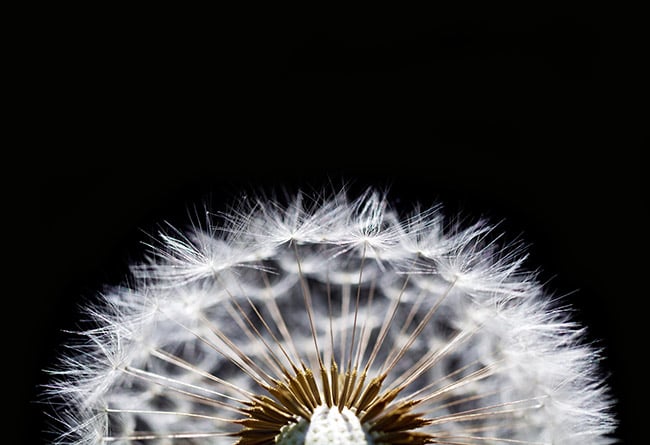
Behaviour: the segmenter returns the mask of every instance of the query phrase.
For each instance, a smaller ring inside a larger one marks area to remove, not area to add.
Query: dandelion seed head
[[[80,333],[83,341],[72,346],[55,371],[48,391],[56,405],[62,431],[56,444],[310,444],[426,444],[609,444],[615,428],[608,391],[599,371],[597,351],[584,342],[584,330],[570,319],[568,309],[558,306],[523,265],[527,255],[520,244],[504,243],[496,228],[483,220],[463,227],[447,223],[440,205],[402,217],[389,205],[386,195],[370,189],[354,200],[341,193],[332,196],[299,194],[287,203],[259,196],[226,213],[212,214],[186,232],[169,226],[150,242],[147,260],[134,266],[131,283],[110,290],[87,312],[96,325]]]

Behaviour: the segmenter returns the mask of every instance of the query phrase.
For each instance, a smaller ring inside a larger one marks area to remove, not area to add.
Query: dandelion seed
[[[514,246],[502,247],[492,227],[482,222],[464,228],[446,226],[439,206],[401,219],[380,194],[371,190],[351,202],[343,193],[327,199],[300,195],[288,205],[260,200],[248,208],[239,208],[187,233],[172,229],[160,234],[146,263],[134,267],[132,285],[115,289],[87,312],[97,325],[81,334],[85,340],[64,357],[49,387],[61,425],[58,444],[234,444],[483,444],[611,444],[614,425],[607,388],[599,376],[594,349],[582,341],[583,331],[544,292],[533,274],[522,270],[523,252]]]

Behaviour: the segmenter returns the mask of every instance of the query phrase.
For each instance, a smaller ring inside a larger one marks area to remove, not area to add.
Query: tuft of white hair
[[[417,431],[432,436],[432,443],[594,445],[614,443],[613,403],[599,368],[599,350],[584,342],[584,329],[571,320],[569,310],[546,293],[534,274],[523,269],[525,253],[519,245],[500,245],[500,235],[484,220],[464,227],[447,222],[440,205],[402,218],[378,191],[369,190],[354,200],[344,194],[310,196],[300,193],[286,204],[274,199],[248,199],[229,212],[208,217],[185,232],[171,227],[158,235],[145,262],[135,265],[129,284],[111,289],[86,311],[93,324],[62,359],[47,390],[60,423],[56,444],[234,444],[251,400],[260,395],[273,398],[263,389],[284,378],[283,370],[300,363],[316,372],[323,364],[336,363],[339,369],[366,368],[368,378],[385,373],[384,388],[404,388],[386,409],[409,400],[427,421]]]

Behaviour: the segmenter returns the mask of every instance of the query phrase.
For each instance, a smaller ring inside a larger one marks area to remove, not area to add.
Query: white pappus
[[[47,390],[59,424],[56,444],[244,444],[498,444],[593,445],[615,443],[612,403],[599,368],[597,350],[584,342],[584,330],[570,319],[569,310],[546,293],[534,274],[523,269],[525,254],[520,245],[503,245],[493,226],[483,221],[465,226],[445,220],[440,206],[400,216],[380,192],[369,190],[353,200],[344,193],[310,196],[300,193],[282,205],[279,200],[258,198],[183,231],[171,227],[157,235],[145,262],[135,265],[128,285],[113,288],[86,312],[95,325],[83,332],[57,366]]]

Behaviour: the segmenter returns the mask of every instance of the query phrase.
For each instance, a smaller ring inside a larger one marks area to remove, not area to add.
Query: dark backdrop
[[[640,315],[648,291],[642,288],[646,221],[641,191],[640,120],[633,109],[639,84],[629,37],[614,31],[609,14],[565,10],[509,17],[496,13],[436,15],[425,21],[415,10],[411,16],[378,20],[368,17],[345,24],[316,25],[305,20],[288,25],[261,21],[224,28],[197,13],[179,16],[96,14],[57,27],[38,43],[37,105],[34,110],[38,123],[28,133],[39,136],[42,151],[27,161],[36,186],[28,195],[35,245],[28,250],[43,265],[27,284],[32,291],[19,302],[27,304],[34,329],[26,330],[26,399],[35,401],[44,373],[66,337],[63,329],[75,329],[80,304],[95,296],[103,284],[119,284],[128,272],[127,265],[142,256],[142,241],[163,219],[182,226],[187,220],[187,207],[208,200],[217,211],[234,202],[245,191],[335,187],[347,182],[354,193],[370,185],[385,189],[403,211],[413,204],[443,202],[449,211],[503,222],[501,228],[531,244],[528,267],[540,267],[550,289],[567,297],[576,308],[576,318],[588,326],[588,337],[605,349],[604,368],[618,400],[619,437],[633,440],[635,386],[641,381]],[[29,436],[37,443],[44,418],[39,404],[29,403],[27,415]]]

